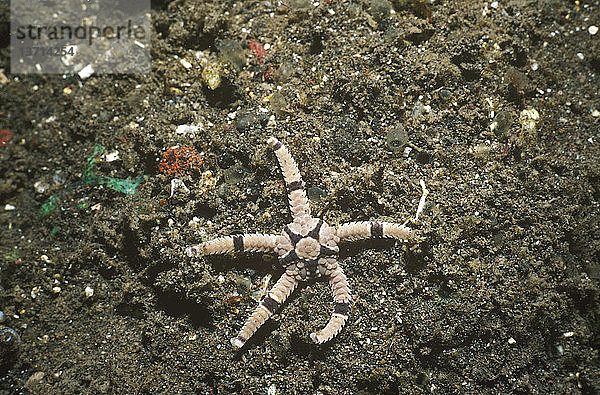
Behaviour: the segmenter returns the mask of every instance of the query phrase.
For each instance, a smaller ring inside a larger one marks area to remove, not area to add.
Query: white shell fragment
[[[95,71],[92,65],[90,63],[77,73],[82,80],[84,80],[90,77],[94,72]]]
[[[533,108],[529,108],[531,109],[526,109],[521,112],[520,116],[520,120],[523,130],[528,131],[534,131],[536,127],[537,121],[538,123],[540,117],[538,111]]]
[[[183,67],[187,69],[190,69],[192,66],[192,64],[186,60],[184,59],[180,59],[180,62]]]
[[[199,126],[193,125],[188,125],[182,124],[184,125],[178,125],[176,129],[176,133],[179,134],[184,134],[197,132],[200,128]]]
[[[190,192],[189,188],[187,188],[187,187],[182,180],[175,178],[174,177],[171,181],[171,190],[170,197],[174,197],[173,196],[176,192],[180,190],[187,194],[188,193]]]

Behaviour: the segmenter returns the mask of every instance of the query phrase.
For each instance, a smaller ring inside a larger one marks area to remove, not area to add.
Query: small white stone
[[[515,339],[511,337],[511,338],[508,339],[508,343],[511,345],[516,344],[516,340]]]
[[[568,338],[574,336],[574,332],[570,331],[563,333],[563,337]]]
[[[490,4],[491,8],[496,9],[500,6],[499,5],[498,1],[494,1]]]
[[[192,66],[192,64],[186,60],[184,59],[180,59],[180,62],[183,67],[187,69],[190,69]]]
[[[118,151],[114,151],[114,152],[103,155],[103,158],[105,162],[109,162],[109,163],[119,159],[119,153]]]
[[[575,55],[581,60],[585,59],[584,58],[584,54],[580,52],[579,52]]]
[[[10,204],[6,204],[4,208],[5,211],[13,211],[17,208],[16,207]]]
[[[83,68],[78,74],[81,79],[84,80],[90,77],[94,72],[95,71],[92,65],[90,64],[89,64]]]
[[[60,293],[61,291],[61,287],[57,286],[56,286],[52,288],[52,292],[56,294]]]
[[[187,188],[187,187],[182,180],[175,178],[171,180],[171,192],[170,197],[174,197],[173,196],[176,192],[180,190],[187,194],[188,193],[190,192],[189,188]]]
[[[598,33],[598,27],[594,25],[590,25],[592,26],[589,26],[588,31],[590,35],[594,35]]]
[[[86,297],[89,298],[93,296],[94,294],[94,289],[89,286],[86,286],[84,292]]]
[[[600,117],[600,111],[597,109],[593,109],[591,113],[592,116],[595,117]]]
[[[197,132],[200,128],[199,126],[191,125],[179,125],[176,129],[176,133],[179,134],[184,134]]]

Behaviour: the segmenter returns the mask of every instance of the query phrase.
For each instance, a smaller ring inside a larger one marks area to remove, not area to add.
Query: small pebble
[[[34,183],[34,188],[36,191],[36,192],[41,194],[44,193],[47,187],[45,183],[42,181],[38,181]]]
[[[539,114],[537,110],[532,108],[530,108],[522,111],[520,115],[520,119],[521,125],[523,130],[530,132],[535,130],[536,125],[540,118]]]
[[[105,153],[102,157],[104,161],[109,163],[120,159],[119,157],[119,153],[118,151],[114,151],[114,152],[106,154]]]
[[[17,332],[13,329],[8,327],[0,327],[0,358],[4,360],[11,359],[14,355],[18,348],[20,344],[20,337]]]
[[[87,285],[84,291],[86,297],[89,298],[93,296],[94,294],[94,289]]]
[[[594,35],[598,33],[598,27],[594,25],[590,25],[592,26],[589,26],[588,31],[590,35]]]
[[[472,153],[476,158],[483,159],[487,158],[491,155],[492,151],[492,148],[488,145],[482,144],[480,144],[470,148],[471,155]]]
[[[260,124],[259,118],[253,112],[249,111],[240,111],[236,117],[236,121],[235,126],[238,131],[246,131]]]
[[[25,388],[30,388],[38,383],[42,380],[45,375],[45,373],[41,371],[40,371],[33,373],[27,380],[25,384]]]
[[[183,124],[177,126],[176,131],[177,134],[182,134],[184,135],[188,133],[192,133],[197,132],[200,128],[199,126],[193,125],[187,125]]]
[[[175,178],[174,177],[171,181],[171,190],[170,197],[173,197],[176,192],[181,191],[186,194],[190,192],[189,188],[186,186],[182,180]]]
[[[402,150],[408,141],[408,134],[406,130],[402,124],[398,123],[388,131],[386,138],[386,144],[388,149],[393,152],[397,152]]]
[[[508,343],[511,345],[516,344],[516,340],[515,339],[511,337],[511,338],[508,339]]]
[[[327,197],[327,192],[324,190],[318,187],[312,187],[307,189],[307,195],[310,200],[315,201],[319,201],[326,197]]]
[[[495,116],[493,121],[490,125],[490,130],[494,132],[498,136],[502,135],[508,131],[513,122],[513,117],[510,111],[504,110],[500,110]]]
[[[6,204],[4,208],[5,211],[13,211],[17,208],[15,206],[8,204]]]
[[[180,59],[180,62],[183,67],[187,69],[190,69],[192,66],[192,64],[186,60],[184,59]]]
[[[283,94],[282,95],[280,92],[276,92],[271,96],[270,101],[271,108],[275,114],[281,114],[287,106],[287,101]]]
[[[81,79],[84,80],[90,77],[94,72],[95,71],[92,65],[90,64],[89,64],[83,68],[78,74]]]
[[[56,294],[60,293],[61,292],[61,288],[58,286],[56,286],[52,288],[52,292]]]
[[[204,66],[201,76],[206,85],[212,90],[216,89],[220,86],[221,82],[222,67],[219,63],[213,62],[214,63],[209,63]]]
[[[243,276],[236,276],[236,279],[235,279],[237,291],[241,294],[245,294],[249,293],[252,286],[252,282],[250,278]]]

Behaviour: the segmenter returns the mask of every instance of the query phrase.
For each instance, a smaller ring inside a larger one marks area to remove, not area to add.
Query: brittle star
[[[394,223],[369,221],[344,223],[335,228],[327,224],[323,220],[312,216],[304,184],[296,163],[285,146],[274,137],[269,137],[268,143],[276,154],[285,182],[293,221],[285,226],[282,234],[241,234],[217,238],[186,249],[189,256],[201,256],[242,251],[259,252],[275,252],[281,265],[285,268],[285,272],[260,302],[258,306],[247,320],[237,336],[230,341],[235,348],[241,348],[256,332],[282,305],[299,283],[324,277],[328,279],[333,293],[333,314],[323,329],[310,334],[310,338],[317,344],[329,341],[339,333],[348,319],[351,308],[352,299],[348,282],[338,260],[339,254],[338,242],[374,238],[391,238],[406,242],[414,239],[414,231],[403,225]],[[422,211],[427,191],[422,180],[423,193],[417,215]]]

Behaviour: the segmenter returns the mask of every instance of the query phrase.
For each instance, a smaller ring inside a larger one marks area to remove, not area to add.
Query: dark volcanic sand
[[[10,44],[2,37],[0,63],[7,78],[0,86],[0,128],[14,132],[14,139],[0,147],[0,303],[5,325],[21,334],[19,353],[3,349],[1,393],[137,393],[141,392],[256,393],[588,393],[600,392],[600,304],[598,291],[600,278],[600,33],[592,34],[587,28],[600,25],[599,1],[434,1],[318,1],[291,0],[286,2],[153,1],[152,75],[20,76],[8,73]],[[341,257],[355,297],[351,319],[340,335],[324,347],[311,344],[309,333],[325,324],[332,306],[327,283],[312,284],[294,293],[275,319],[261,329],[242,353],[235,353],[229,343],[254,307],[264,278],[272,274],[271,285],[282,272],[272,254],[246,254],[190,260],[184,247],[213,237],[241,231],[279,232],[289,219],[281,174],[265,140],[273,134],[286,144],[298,162],[310,192],[313,211],[332,224],[355,220],[383,219],[402,222],[416,213],[422,178],[430,192],[423,215],[414,225],[423,241],[408,246],[384,241],[343,245]],[[172,176],[160,171],[159,163],[167,148],[184,144],[204,153],[202,166],[178,176],[191,191],[170,192]],[[80,183],[96,143],[120,157],[110,162],[99,156],[93,170],[98,176],[126,179],[149,175],[131,196],[97,183]],[[203,82],[201,57],[226,64],[221,85],[213,91]],[[54,196],[57,208],[41,217],[40,208]],[[521,113],[534,108],[540,118],[528,125]],[[196,132],[176,133],[178,125],[198,125]],[[8,9],[2,5],[3,32],[8,32]],[[406,151],[399,124],[403,125],[411,152]]]

